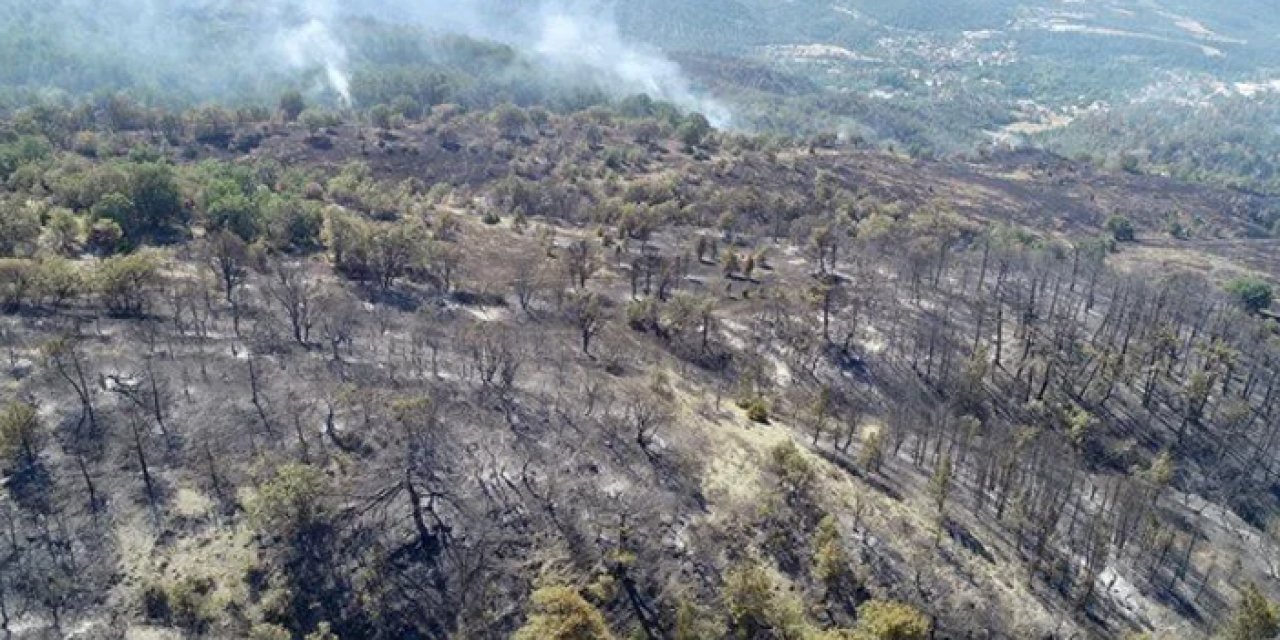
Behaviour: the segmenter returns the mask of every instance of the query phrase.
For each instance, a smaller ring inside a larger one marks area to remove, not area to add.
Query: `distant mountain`
[[[720,52],[743,52],[757,46],[819,43],[848,47],[875,47],[878,38],[916,34],[943,38],[959,36],[967,31],[988,30],[997,38],[1027,45],[1050,38],[1078,44],[1081,52],[1090,53],[1144,43],[1166,45],[1171,53],[1181,50],[1189,64],[1201,57],[1243,58],[1252,63],[1259,59],[1280,60],[1280,20],[1274,6],[1261,0],[1229,0],[1209,3],[1187,0],[1106,0],[1099,2],[1062,2],[1054,0],[968,0],[940,3],[928,0],[799,0],[784,2],[764,0],[708,0],[692,3],[676,0],[619,3],[614,11],[629,33],[665,47]],[[1099,39],[1108,40],[1103,47],[1097,46]],[[1207,49],[1222,51],[1221,57]]]
[[[1280,13],[1265,0],[1103,0],[1094,2],[1046,0],[971,0],[952,2],[917,0],[707,0],[694,3],[675,0],[619,3],[614,10],[625,34],[672,52],[708,90],[735,95],[744,124],[808,134],[823,130],[844,131],[926,152],[967,153],[986,144],[1040,144],[1122,166],[1135,157],[1148,170],[1194,178],[1223,179],[1276,189],[1280,133],[1268,124],[1280,111]],[[1238,130],[1259,132],[1247,137],[1252,149],[1217,148]],[[762,68],[791,80],[759,82]],[[821,91],[800,93],[791,89],[804,81]],[[1224,131],[1228,137],[1215,139],[1205,131]]]
[[[709,111],[715,123],[749,131],[798,135],[836,134],[921,156],[977,155],[994,146],[1036,146],[1115,167],[1280,193],[1280,17],[1271,0],[686,0],[354,0],[338,4],[316,0],[190,0],[159,4],[146,0],[0,1],[0,109],[47,97],[51,88],[76,95],[126,90],[152,104],[187,106],[204,102],[271,103],[283,87],[299,86],[323,101],[366,109],[409,93],[414,99],[455,101],[467,108],[505,102],[568,110],[644,91],[689,110]],[[546,52],[545,18],[558,11],[572,18],[548,65],[530,62]],[[442,56],[427,39],[461,33],[472,41],[457,55]],[[355,83],[354,101],[332,86],[341,75]],[[662,51],[676,66],[654,53],[631,48],[637,42]]]

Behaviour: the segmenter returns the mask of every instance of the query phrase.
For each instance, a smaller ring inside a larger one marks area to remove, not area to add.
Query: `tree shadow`
[[[995,558],[982,542],[975,536],[961,523],[950,518],[946,518],[943,525],[945,531],[949,537],[961,547],[981,558],[989,564],[994,564]]]
[[[902,502],[905,498],[899,490],[891,486],[877,476],[867,473],[860,469],[845,455],[826,450],[819,450],[819,455],[829,462],[862,481],[874,489],[897,502]]]
[[[45,514],[52,513],[54,508],[53,499],[54,480],[48,469],[40,460],[22,464],[10,472],[3,482],[12,500],[23,509],[32,513]]]

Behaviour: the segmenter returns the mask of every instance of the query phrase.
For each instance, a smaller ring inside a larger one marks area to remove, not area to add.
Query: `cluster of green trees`
[[[1280,161],[1276,158],[1280,145],[1280,133],[1273,124],[1280,119],[1280,101],[1265,94],[1259,96],[1206,97],[1190,106],[1170,101],[1151,101],[1138,106],[1119,107],[1085,114],[1067,127],[1044,135],[1043,143],[1067,156],[1091,158],[1107,166],[1169,175],[1182,180],[1220,184],[1274,194],[1280,193]],[[1262,234],[1274,232],[1280,219],[1271,214],[1253,221]]]
[[[45,256],[38,258],[0,258],[0,303],[6,311],[11,312],[43,307],[58,309],[86,298],[97,299],[106,310],[119,315],[137,315],[145,311],[147,298],[157,284],[160,262],[151,252],[139,252],[134,254],[113,256],[94,264],[87,266],[57,256]]]

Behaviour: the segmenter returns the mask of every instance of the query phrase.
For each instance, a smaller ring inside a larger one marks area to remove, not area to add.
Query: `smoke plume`
[[[541,0],[533,3],[510,0],[71,0],[0,0],[0,36],[26,29],[43,35],[70,60],[60,76],[38,79],[72,91],[145,86],[153,94],[175,100],[253,101],[266,98],[280,82],[300,83],[315,93],[330,93],[343,106],[368,107],[353,103],[352,74],[355,53],[349,31],[355,20],[417,26],[439,35],[456,34],[508,44],[533,68],[551,78],[621,96],[640,93],[704,114],[716,125],[729,124],[730,114],[726,106],[698,92],[676,63],[656,49],[624,38],[605,0]]]

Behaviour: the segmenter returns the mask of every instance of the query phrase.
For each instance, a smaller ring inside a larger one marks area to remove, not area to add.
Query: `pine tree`
[[[565,586],[550,586],[537,589],[532,596],[533,610],[524,626],[513,635],[514,640],[612,640],[613,636],[607,626],[602,614],[575,590]]]

